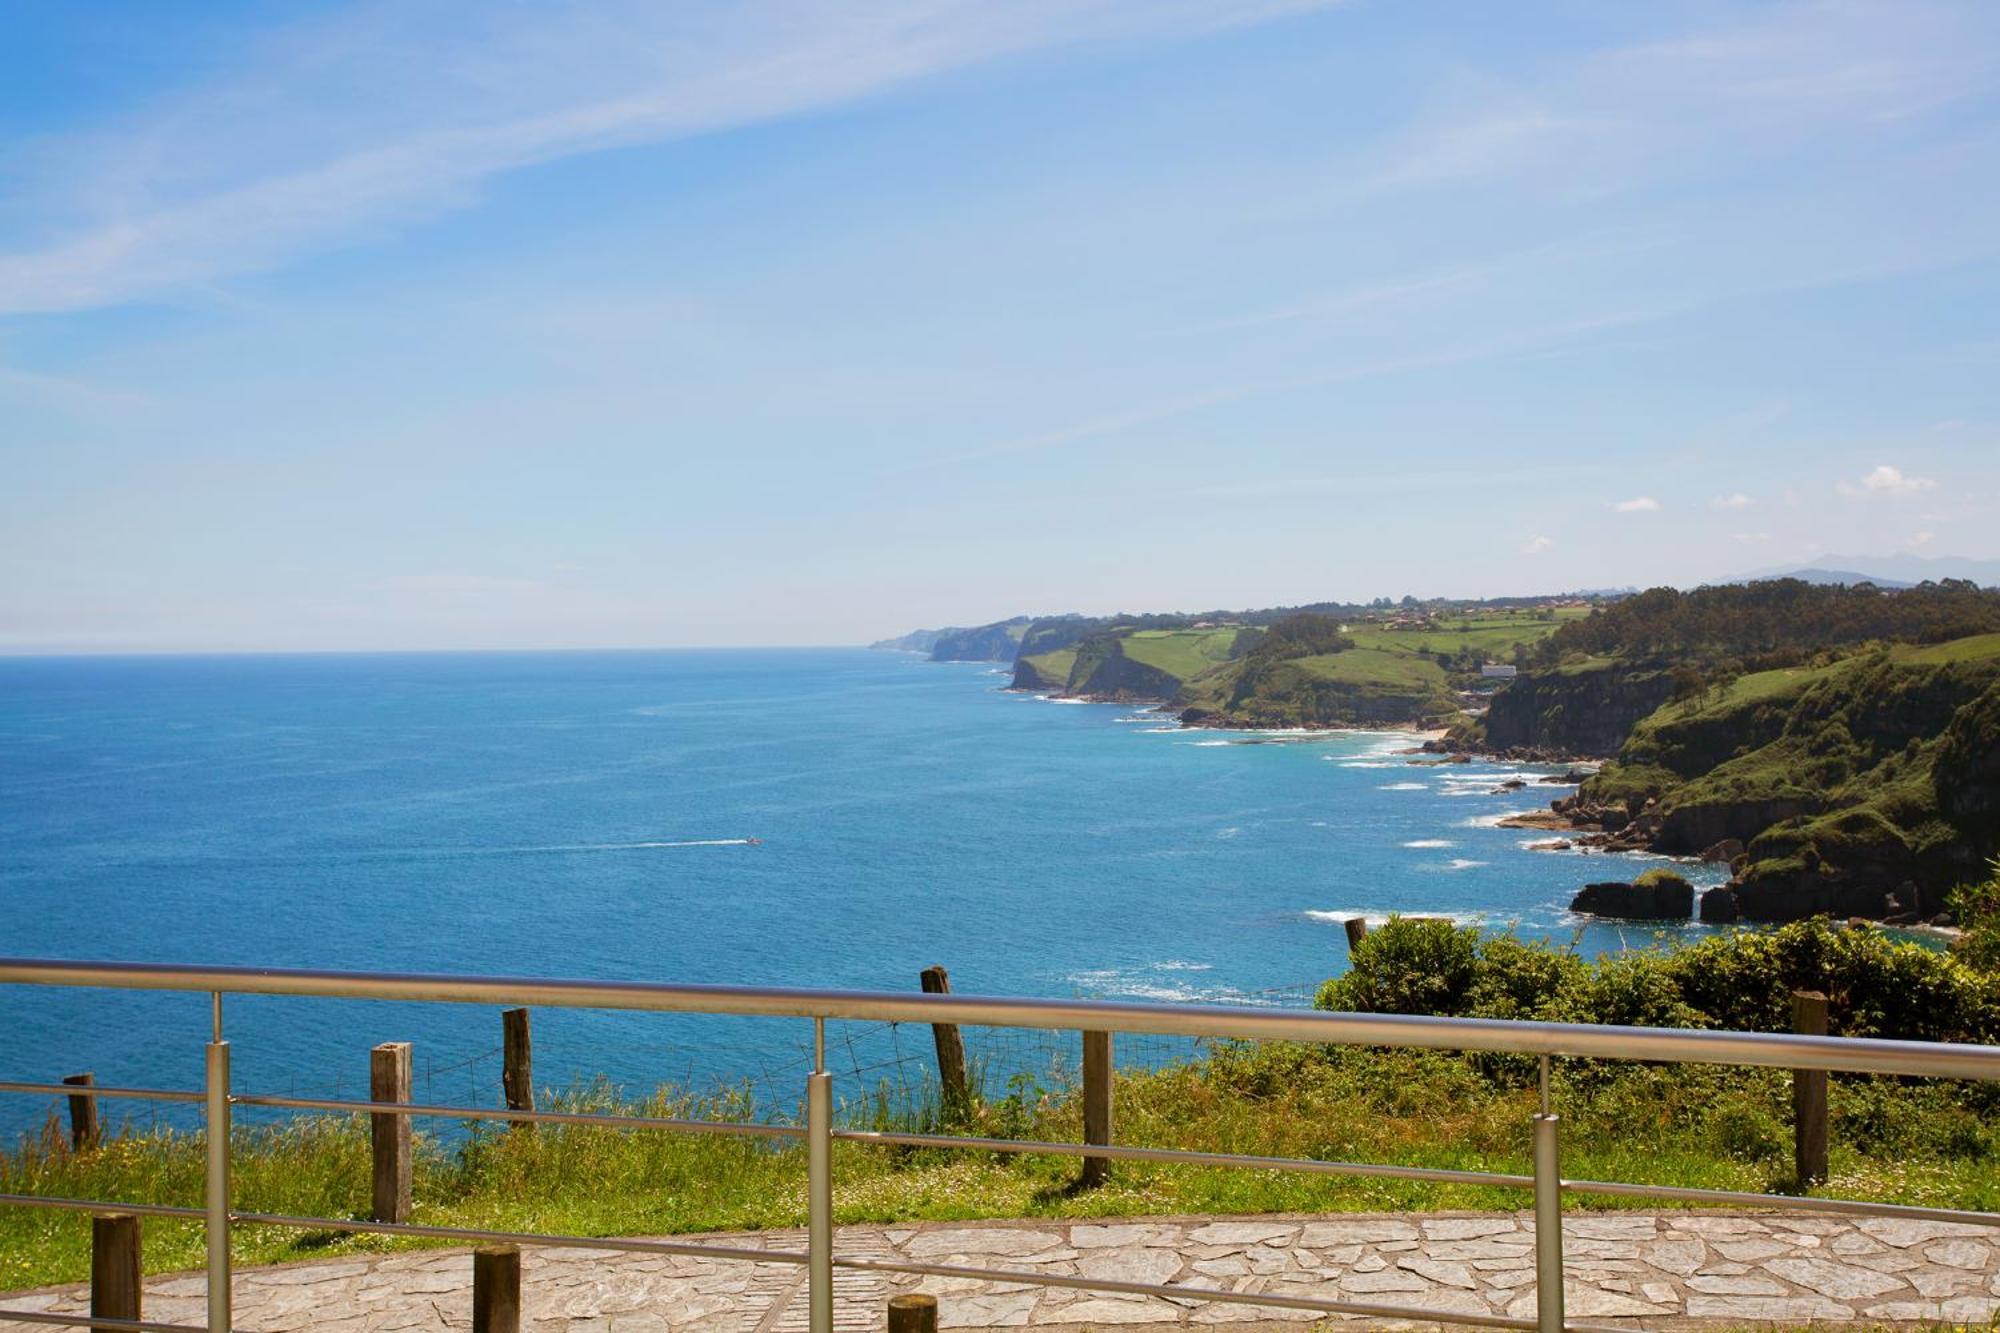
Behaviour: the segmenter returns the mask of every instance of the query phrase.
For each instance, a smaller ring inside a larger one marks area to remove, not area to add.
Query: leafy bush
[[[1963,957],[1947,954],[1873,930],[1838,927],[1822,917],[1773,930],[1729,932],[1678,948],[1629,952],[1585,961],[1569,950],[1505,935],[1489,936],[1442,921],[1393,918],[1354,950],[1350,972],[1323,985],[1314,1002],[1322,1009],[1757,1031],[1789,1031],[1793,990],[1822,990],[1830,999],[1830,1027],[1835,1034],[1924,1040],[1990,1042],[2000,1037],[2000,975]],[[1987,888],[1985,900],[2000,908],[2000,888]],[[1979,939],[2000,941],[2000,924]]]

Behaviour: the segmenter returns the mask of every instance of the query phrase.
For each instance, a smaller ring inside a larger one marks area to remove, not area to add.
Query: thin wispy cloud
[[[1097,0],[989,5],[973,0],[893,0],[862,6],[807,0],[718,9],[600,0],[592,5],[484,11],[437,31],[408,7],[379,5],[275,34],[251,54],[252,66],[76,145],[43,144],[44,158],[85,157],[113,178],[83,174],[38,210],[52,216],[98,213],[37,246],[0,253],[0,314],[76,310],[146,298],[383,235],[472,204],[492,177],[568,156],[725,130],[854,102],[922,79],[1020,53],[1091,41],[1182,37],[1321,7],[1332,0]]]
[[[1646,513],[1659,512],[1662,507],[1659,501],[1650,496],[1641,496],[1613,503],[1612,508],[1617,513]]]
[[[1542,555],[1553,549],[1556,544],[1554,539],[1545,535],[1536,535],[1529,538],[1523,545],[1521,549],[1523,554],[1531,556]]]
[[[1710,501],[1710,507],[1723,510],[1739,510],[1751,507],[1755,502],[1750,496],[1742,492],[1736,492],[1716,497]]]

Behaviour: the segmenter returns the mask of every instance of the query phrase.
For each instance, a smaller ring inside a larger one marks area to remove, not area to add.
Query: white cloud
[[[1856,483],[1842,481],[1837,487],[1840,493],[1851,498],[1864,498],[1873,496],[1910,497],[1935,488],[1937,484],[1934,479],[1905,474],[1897,468],[1889,465],[1879,465]]]
[[[1756,502],[1749,496],[1741,491],[1716,497],[1710,501],[1711,507],[1726,510],[1739,510],[1751,507]]]
[[[1932,544],[1936,538],[1936,533],[1928,531],[1921,531],[1911,534],[1905,544],[1905,549],[1914,551]]]
[[[1651,496],[1640,496],[1613,504],[1614,511],[1622,513],[1659,512],[1663,506]]]
[[[310,253],[375,238],[474,203],[486,181],[507,172],[584,153],[712,133],[854,102],[930,77],[1020,53],[1094,41],[1183,38],[1327,6],[1339,0],[1032,0],[1001,6],[978,0],[892,0],[857,6],[833,0],[783,0],[715,8],[596,0],[574,6],[471,6],[455,16],[432,17],[432,7],[377,3],[276,31],[250,47],[238,70],[158,105],[123,129],[42,143],[38,156],[74,166],[48,197],[15,202],[25,215],[85,219],[36,249],[0,252],[0,313],[73,310],[116,304],[280,265]]]
[[[1522,548],[1523,553],[1531,556],[1543,554],[1554,548],[1555,544],[1553,539],[1545,535],[1536,535],[1529,538]]]
[[[1770,541],[1773,537],[1770,533],[1762,531],[1754,532],[1741,532],[1733,534],[1733,540],[1741,544],[1759,544]]]

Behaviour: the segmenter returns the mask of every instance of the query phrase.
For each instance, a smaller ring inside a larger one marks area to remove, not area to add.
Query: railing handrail
[[[702,1014],[1114,1031],[1213,1038],[1421,1048],[1676,1063],[1701,1063],[2000,1081],[2000,1046],[1907,1040],[1409,1015],[1271,1009],[1241,1005],[1141,1003],[1097,1000],[508,976],[176,965],[104,961],[0,958],[0,983],[378,1000],[615,1009]]]
[[[1568,1192],[1653,1197],[1691,1203],[1744,1203],[2000,1226],[2000,1213],[1563,1179],[1551,1096],[1551,1056],[1749,1066],[2000,1081],[2000,1047],[1901,1040],[1091,1000],[750,986],[0,958],[0,984],[206,992],[213,1000],[203,1092],[5,1081],[0,1091],[203,1101],[207,1176],[202,1209],[5,1194],[0,1206],[202,1218],[207,1239],[208,1333],[232,1333],[230,1226],[249,1223],[428,1238],[673,1253],[805,1266],[812,1333],[833,1333],[833,1272],[838,1268],[1015,1282],[1356,1315],[1571,1333],[1590,1328],[1564,1319],[1561,1195]],[[833,1248],[832,1147],[839,1142],[1097,1157],[1436,1181],[1533,1190],[1536,1311],[1533,1319],[1306,1296],[836,1255]],[[1540,1057],[1540,1109],[1533,1120],[1533,1173],[1529,1176],[1125,1146],[1042,1142],[836,1129],[825,1024],[853,1020],[1033,1028],[1510,1053]],[[423,1114],[650,1130],[763,1135],[805,1141],[809,1222],[806,1251],[741,1250],[683,1242],[571,1237],[413,1224],[407,1221],[407,1176],[400,1211],[366,1220],[237,1212],[230,1199],[230,1110],[237,1105],[368,1114],[377,1128]],[[812,1020],[814,1053],[802,1126],[412,1104],[405,1088],[391,1102],[234,1093],[222,997],[249,994],[351,999],[608,1009]],[[118,1318],[0,1310],[0,1320],[172,1330],[192,1327]]]

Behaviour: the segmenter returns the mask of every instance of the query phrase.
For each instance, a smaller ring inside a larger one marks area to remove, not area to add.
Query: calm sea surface
[[[1228,733],[1182,732],[1124,706],[1062,704],[1003,692],[995,669],[856,650],[0,660],[0,953],[25,956],[913,989],[925,964],[946,964],[957,991],[1292,1004],[1346,964],[1341,916],[1437,912],[1603,949],[1647,942],[1649,930],[1578,924],[1562,908],[1585,879],[1631,875],[1632,863],[1524,850],[1540,834],[1491,827],[1496,816],[1547,802],[1560,788],[1494,792],[1513,766],[1410,766],[1404,736],[1349,733],[1278,745]],[[495,1100],[499,1023],[493,1009],[242,998],[227,1006],[240,1088],[353,1094],[365,1084],[369,1044],[414,1040],[421,1098]],[[209,1013],[205,997],[0,987],[0,1078],[45,1080],[88,1068],[103,1082],[198,1087]],[[803,1023],[548,1011],[536,1013],[537,1082],[549,1085],[601,1072],[629,1086],[749,1080],[774,1106],[797,1100]],[[845,1094],[920,1074],[927,1032],[835,1028]],[[1032,1041],[994,1036],[982,1047],[996,1077],[1048,1058]],[[51,1099],[0,1096],[0,1130],[39,1123]]]

